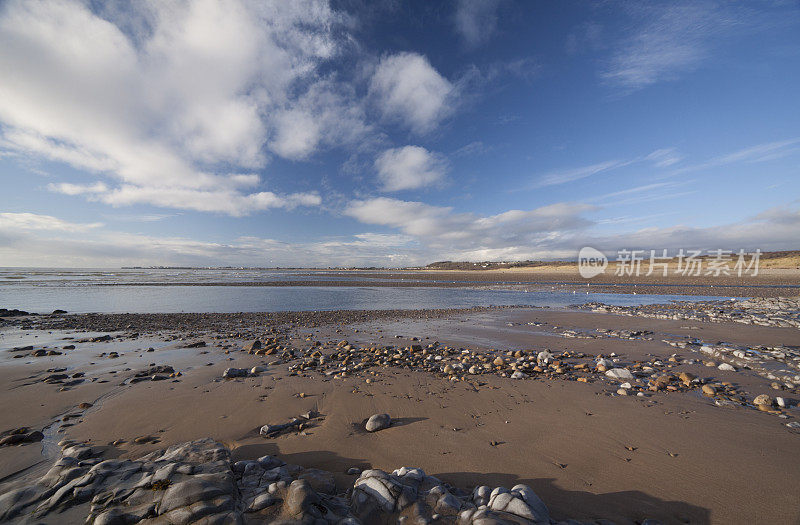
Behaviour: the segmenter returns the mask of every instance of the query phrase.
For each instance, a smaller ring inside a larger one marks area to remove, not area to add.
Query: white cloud
[[[383,190],[391,192],[419,188],[439,183],[444,179],[447,168],[447,162],[442,156],[431,152],[422,147],[416,146],[404,146],[406,147],[389,149],[381,153],[376,159],[375,164]]]
[[[244,194],[232,189],[197,190],[193,189],[173,188],[142,187],[131,185],[123,185],[99,197],[101,201],[116,206],[123,206],[147,203],[157,206],[224,213],[234,216],[245,216],[255,211],[273,208],[290,209],[300,206],[319,206],[322,198],[316,193],[297,193],[278,195],[270,191]]]
[[[655,166],[661,168],[668,167],[679,162],[683,159],[674,148],[662,148],[654,151],[647,156],[646,159],[653,162]]]
[[[487,42],[496,30],[497,22],[497,9],[499,5],[499,0],[458,0],[454,20],[456,30],[461,37],[468,46],[474,47]]]
[[[590,226],[592,223],[581,216],[584,212],[592,210],[594,206],[577,203],[559,203],[531,210],[512,210],[489,216],[479,216],[472,213],[456,213],[449,207],[432,206],[421,202],[407,201],[383,197],[373,199],[352,201],[345,211],[346,215],[353,217],[363,223],[397,228],[405,234],[418,238],[422,243],[438,252],[445,250],[459,253],[465,250],[506,248],[525,245],[530,246],[550,237]]]
[[[632,32],[616,44],[616,50],[604,66],[599,76],[608,84],[620,87],[627,92],[638,90],[658,82],[673,80],[685,73],[696,69],[713,54],[716,48],[729,39],[741,36],[744,32],[761,29],[770,25],[765,21],[771,16],[768,10],[753,10],[745,3],[700,0],[691,2],[653,3],[633,3],[623,4],[631,20]]]
[[[74,195],[89,194],[106,193],[109,189],[107,185],[101,182],[91,184],[56,183],[51,183],[47,185],[47,189],[54,192],[74,196]]]
[[[401,121],[416,133],[427,133],[433,129],[452,112],[451,96],[454,91],[454,86],[433,68],[426,57],[415,53],[400,53],[382,58],[370,80],[370,91],[383,115],[388,118]]]
[[[533,187],[537,188],[562,184],[590,177],[594,175],[628,165],[634,161],[626,161],[612,160],[572,169],[556,171],[546,174],[533,183]]]
[[[800,152],[800,138],[793,138],[789,139],[759,144],[741,149],[727,154],[717,156],[701,163],[685,166],[675,170],[672,174],[677,174],[707,169],[744,162],[749,163],[755,163],[766,162],[795,154]]]
[[[57,231],[64,232],[83,232],[104,226],[102,223],[72,223],[52,216],[29,213],[17,213],[5,212],[0,214],[0,230],[12,232],[35,230]]]
[[[87,224],[74,223],[50,216],[27,213],[0,213],[0,260],[11,266],[67,266],[88,267],[134,265],[334,266],[404,266],[426,264],[435,260],[482,260],[573,259],[581,246],[594,246],[612,255],[619,249],[685,249],[778,250],[795,248],[800,222],[800,209],[790,206],[774,207],[739,222],[706,228],[698,228],[679,225],[665,228],[649,228],[606,236],[598,236],[591,231],[592,222],[580,216],[592,208],[585,205],[564,203],[527,211],[516,210],[484,217],[468,213],[454,213],[452,209],[390,199],[355,201],[347,212],[363,222],[397,228],[401,233],[368,232],[352,236],[296,243],[253,237],[242,237],[229,242],[213,242],[170,236],[150,236],[107,230],[97,223]]]
[[[117,204],[135,201],[170,207],[227,212],[232,209],[254,211],[276,206],[288,207],[317,200],[264,192],[247,192],[244,188],[258,184],[259,176],[247,172],[265,167],[270,152],[291,159],[305,158],[322,148],[357,140],[367,130],[359,103],[353,100],[351,92],[318,73],[318,66],[340,53],[341,46],[335,34],[345,20],[323,1],[267,2],[197,0],[180,3],[131,3],[115,8],[100,5],[98,14],[82,2],[9,0],[0,6],[0,71],[14,71],[0,82],[0,151],[55,160],[104,176],[119,184],[99,198]],[[208,205],[208,195],[233,199],[232,203]]]

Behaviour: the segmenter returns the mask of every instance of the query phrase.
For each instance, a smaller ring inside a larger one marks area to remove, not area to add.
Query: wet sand
[[[10,357],[24,352],[3,352],[0,430],[24,426],[45,430],[45,448],[64,438],[106,446],[106,457],[136,457],[147,451],[209,436],[231,448],[235,460],[275,455],[290,463],[332,471],[342,491],[356,479],[344,473],[351,467],[391,469],[413,465],[457,487],[527,484],[543,499],[555,519],[606,519],[629,524],[651,517],[666,523],[799,523],[800,434],[785,425],[800,415],[795,407],[782,412],[787,419],[743,405],[716,406],[714,398],[701,395],[698,390],[646,392],[646,397],[616,395],[619,383],[599,374],[538,374],[518,381],[491,372],[454,381],[443,374],[400,366],[377,366],[342,377],[295,369],[298,362],[273,355],[253,355],[240,349],[253,338],[284,334],[295,348],[310,348],[310,341],[346,341],[356,347],[440,344],[493,355],[520,350],[532,355],[543,350],[586,354],[573,364],[616,353],[620,366],[661,360],[662,370],[731,382],[747,400],[763,392],[797,401],[798,390],[771,390],[770,380],[750,370],[725,371],[703,365],[705,358],[695,350],[670,347],[661,339],[744,345],[800,345],[800,330],[786,328],[643,318],[601,313],[508,308],[391,315],[345,312],[264,317],[202,316],[67,316],[74,328],[125,329],[112,341],[76,343],[63,337],[81,339],[100,334],[81,332],[56,323],[48,330],[5,329],[2,341],[4,350],[24,341],[53,348],[72,343],[76,348],[51,357]],[[0,448],[0,478],[3,490],[46,469],[51,459],[42,455],[42,443]],[[262,425],[281,423],[313,408],[322,416],[311,428],[266,439],[257,432]],[[161,364],[170,364],[181,376],[131,384],[124,380],[137,371]],[[58,367],[85,374],[86,381],[62,390],[63,383],[47,384],[40,380]],[[396,423],[375,435],[363,431],[363,421],[374,413],[388,412]],[[256,377],[222,380],[226,367],[266,367]],[[52,425],[66,414],[76,414],[71,426]],[[136,444],[134,438],[154,435],[158,443]],[[675,365],[667,361],[674,353],[681,357]],[[93,403],[91,409],[77,409],[81,402]],[[331,354],[336,346],[324,346],[323,353]],[[201,340],[207,346],[184,348]]]

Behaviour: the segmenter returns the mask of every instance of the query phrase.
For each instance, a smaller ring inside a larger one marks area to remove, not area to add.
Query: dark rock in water
[[[223,378],[231,378],[248,377],[248,370],[243,368],[227,368],[223,374]]]
[[[90,342],[104,342],[112,340],[112,338],[110,335],[106,334],[106,335],[94,337],[90,339]]]
[[[366,423],[365,428],[368,432],[374,432],[391,427],[391,417],[387,414],[376,414],[371,416]]]
[[[29,312],[24,311],[16,309],[10,309],[0,308],[0,317],[16,317],[32,315],[36,315]]]
[[[62,349],[67,350],[71,350],[76,348],[75,345],[66,345],[62,347]]]
[[[57,309],[53,311],[51,315],[57,315],[66,314],[67,312],[67,311],[59,309]]]
[[[184,344],[184,348],[197,348],[206,347],[206,342],[204,341],[198,341],[196,342],[189,343],[185,345]]]

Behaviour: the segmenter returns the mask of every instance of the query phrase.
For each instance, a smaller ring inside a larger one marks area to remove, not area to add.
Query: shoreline
[[[747,523],[758,519],[788,524],[800,516],[800,506],[784,488],[800,485],[798,431],[786,425],[798,421],[798,386],[773,388],[777,369],[796,366],[800,340],[798,328],[731,322],[717,302],[601,311],[509,307],[412,311],[341,311],[259,314],[128,314],[44,316],[38,329],[23,328],[25,318],[3,332],[7,347],[12,336],[32,342],[31,349],[3,352],[4,401],[18,406],[14,413],[2,413],[2,428],[25,426],[39,429],[58,420],[53,440],[63,439],[60,455],[87,454],[85,461],[134,461],[168,447],[198,447],[190,442],[207,437],[227,447],[232,480],[243,482],[236,461],[252,462],[266,455],[288,463],[285,486],[270,492],[273,503],[257,512],[244,513],[251,500],[234,498],[233,506],[252,520],[286,518],[290,487],[300,476],[325,478],[325,491],[314,491],[325,505],[339,497],[353,513],[359,475],[346,473],[351,468],[392,470],[403,465],[419,467],[442,482],[464,512],[474,502],[472,488],[525,485],[541,499],[553,519],[604,519],[633,524],[649,518],[665,523]],[[42,479],[41,443],[0,448],[0,485],[4,493],[24,479]],[[86,517],[90,507],[76,499],[60,514],[43,513],[41,521]],[[259,435],[259,427],[287,423],[310,411],[319,415],[268,438]],[[363,423],[370,415],[386,412],[397,423],[376,433],[364,432]],[[759,479],[759,492],[725,482],[745,472]],[[752,303],[780,323],[786,306],[765,310],[772,299]],[[424,497],[417,511],[431,518],[437,503]],[[633,379],[612,379],[605,371],[619,368],[631,371]],[[717,318],[684,318],[693,306],[697,312],[713,311]],[[775,399],[765,410],[753,400],[765,392]],[[224,378],[227,368],[247,371],[242,377]],[[194,479],[174,474],[170,482],[178,485]],[[416,517],[411,505],[393,516]],[[44,346],[60,354],[33,357]],[[455,523],[455,514],[442,516],[437,523]],[[776,396],[789,401],[786,409],[775,404]],[[676,318],[654,318],[666,311]]]

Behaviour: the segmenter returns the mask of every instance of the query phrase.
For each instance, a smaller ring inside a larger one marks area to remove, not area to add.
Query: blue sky
[[[580,247],[590,245],[611,253],[619,249],[800,249],[800,5],[796,2],[527,2],[466,0],[451,2],[138,2],[4,1],[0,3],[0,176],[4,189],[0,210],[0,266],[108,266],[154,264],[279,266],[414,265],[440,260],[505,260],[573,258]]]

